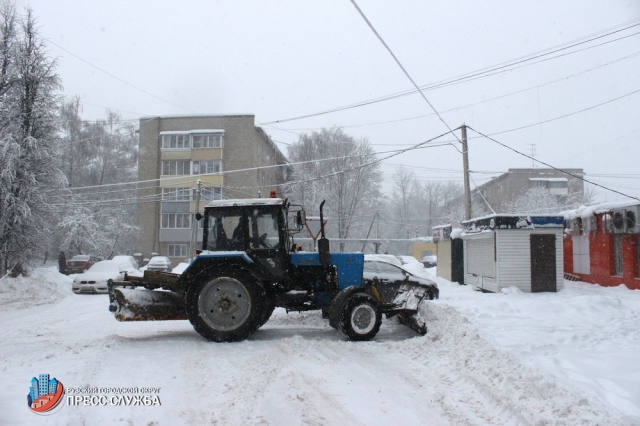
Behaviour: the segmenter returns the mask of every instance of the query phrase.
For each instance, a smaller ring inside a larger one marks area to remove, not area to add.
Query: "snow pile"
[[[72,277],[58,273],[56,266],[48,268],[38,268],[32,271],[29,277],[20,276],[16,278],[11,278],[7,276],[0,280],[0,304],[16,304],[26,306],[53,303],[61,299],[72,295]]]
[[[469,287],[451,283],[439,277],[434,279],[440,287],[441,302],[449,304],[478,327],[483,335],[527,365],[554,375],[563,383],[582,388],[590,395],[589,401],[596,399],[611,404],[629,415],[640,419],[640,370],[636,367],[640,348],[640,291],[629,290],[624,286],[610,288],[578,282],[564,281],[565,288],[557,293],[524,293],[513,287],[504,289],[502,294],[489,294],[477,292]]]
[[[428,334],[422,337],[393,319],[385,319],[373,342],[348,342],[316,312],[289,313],[277,308],[270,320],[245,342],[218,345],[200,338],[188,321],[117,322],[108,310],[108,295],[77,295],[70,293],[70,278],[51,269],[36,271],[32,277],[0,280],[0,321],[3,325],[0,349],[0,381],[11,385],[0,388],[0,424],[30,424],[42,420],[49,425],[86,424],[148,424],[161,425],[332,424],[567,425],[640,425],[640,373],[636,365],[640,351],[640,291],[569,282],[560,293],[527,294],[510,287],[500,294],[484,294],[423,272],[438,283],[441,299],[423,303],[420,314],[427,320]],[[44,373],[53,375],[68,387],[112,387],[150,386],[158,388],[162,406],[66,406],[51,416],[39,419],[24,404],[32,376]]]
[[[406,344],[413,352],[414,356],[423,358],[425,367],[452,371],[463,384],[467,391],[463,398],[476,402],[472,405],[478,409],[471,416],[463,411],[455,414],[460,423],[475,423],[477,417],[489,424],[503,424],[515,420],[520,424],[624,424],[622,415],[609,411],[595,399],[590,400],[582,391],[559,384],[553,376],[524,366],[513,356],[497,348],[482,337],[477,327],[461,315],[451,306],[429,303],[421,305],[422,313],[431,327],[425,339],[413,339]],[[451,404],[451,395],[445,392],[437,394],[436,401],[442,404]]]

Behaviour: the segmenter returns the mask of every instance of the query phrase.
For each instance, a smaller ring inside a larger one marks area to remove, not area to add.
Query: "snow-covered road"
[[[640,351],[638,328],[640,292],[574,283],[558,294],[528,295],[519,293],[487,295],[439,279],[442,299],[428,304],[423,314],[428,318],[429,332],[424,338],[391,320],[386,320],[374,342],[348,343],[316,313],[292,313],[276,310],[271,320],[246,342],[220,345],[203,340],[186,321],[117,323],[107,310],[108,296],[72,295],[70,279],[50,270],[37,270],[32,278],[6,279],[0,282],[0,320],[2,324],[0,347],[0,424],[103,425],[199,425],[294,424],[317,425],[356,424],[368,425],[413,424],[437,425],[636,424],[640,422],[640,381],[637,355]],[[69,388],[156,387],[161,406],[64,406],[54,414],[40,417],[29,411],[26,401],[32,376],[48,373]]]

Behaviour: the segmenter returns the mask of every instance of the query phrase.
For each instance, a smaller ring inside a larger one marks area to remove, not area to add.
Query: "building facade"
[[[147,257],[154,253],[170,257],[176,263],[192,257],[196,247],[192,247],[194,218],[197,203],[201,212],[209,201],[217,199],[252,198],[269,195],[270,189],[276,189],[289,178],[290,168],[286,158],[262,128],[255,126],[254,114],[233,115],[203,115],[146,117],[140,118],[139,137],[138,184],[137,194],[138,200],[137,223],[140,231],[137,251]],[[197,229],[196,241],[202,241],[202,229]]]
[[[564,266],[565,271],[582,281],[607,286],[617,286],[623,284],[632,289],[640,289],[640,226],[638,220],[640,213],[640,206],[637,202],[621,203],[600,204],[571,211],[565,212],[566,237],[564,241],[564,249],[565,253]]]
[[[565,169],[559,170],[548,168],[519,168],[510,169],[505,173],[480,186],[472,193],[474,205],[485,206],[485,200],[493,209],[497,213],[507,213],[509,204],[531,189],[540,188],[557,197],[563,204],[571,196],[581,198],[584,191],[584,181],[580,178],[584,176],[584,169]]]

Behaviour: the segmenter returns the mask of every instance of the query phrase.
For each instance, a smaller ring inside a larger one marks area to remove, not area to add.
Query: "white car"
[[[138,263],[134,257],[129,255],[117,255],[112,258],[112,260],[118,261],[120,262],[125,261],[131,264],[133,268],[138,269],[139,267]]]
[[[168,257],[164,256],[155,256],[151,258],[146,266],[146,270],[153,271],[171,272],[172,268],[172,262]]]
[[[122,259],[118,260],[113,259],[97,262],[85,272],[74,277],[72,287],[72,291],[77,294],[87,294],[108,293],[108,288],[107,286],[108,280],[123,280],[125,272],[131,275],[142,275],[127,260],[123,261]]]
[[[394,255],[384,254],[368,254],[366,255],[365,256],[365,261],[368,260],[374,260],[381,261],[392,264],[398,266],[402,266],[402,262],[398,257]]]

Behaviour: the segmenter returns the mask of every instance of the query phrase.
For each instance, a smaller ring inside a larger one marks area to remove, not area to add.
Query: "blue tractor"
[[[276,306],[292,311],[321,310],[324,317],[350,341],[372,340],[380,328],[382,315],[399,316],[400,320],[421,334],[426,334],[426,325],[417,314],[420,302],[439,297],[437,285],[432,282],[386,282],[375,278],[368,280],[363,279],[364,254],[360,253],[331,253],[324,231],[322,213],[324,202],[320,206],[321,237],[318,241],[318,252],[300,252],[292,236],[303,229],[306,219],[302,206],[291,205],[281,198],[213,200],[205,207],[204,215],[196,214],[197,221],[203,220],[203,245],[192,262],[181,275],[146,270],[143,277],[125,276],[124,280],[109,283],[110,310],[119,321],[188,319],[196,331],[207,339],[217,342],[232,342],[245,340],[268,321]]]

